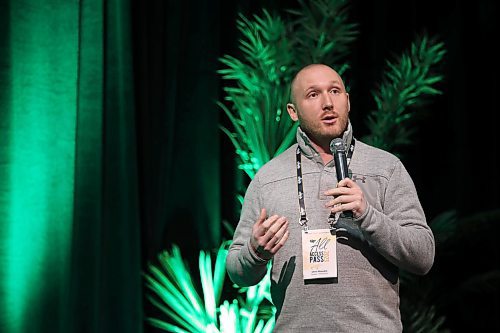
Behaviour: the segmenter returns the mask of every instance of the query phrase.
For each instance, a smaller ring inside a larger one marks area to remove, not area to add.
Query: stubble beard
[[[335,138],[341,137],[347,128],[348,120],[348,115],[337,117],[337,123],[332,126],[328,126],[320,123],[315,126],[311,126],[310,122],[303,122],[303,120],[299,119],[301,128],[307,135],[307,136],[317,144],[323,147],[329,147],[330,142]]]

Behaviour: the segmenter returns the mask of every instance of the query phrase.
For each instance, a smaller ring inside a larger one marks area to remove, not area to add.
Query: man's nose
[[[324,93],[322,99],[322,108],[325,109],[332,109],[333,107],[333,100],[330,94],[326,93]]]

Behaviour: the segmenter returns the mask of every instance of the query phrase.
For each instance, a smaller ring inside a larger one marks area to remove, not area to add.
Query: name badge
[[[336,234],[329,229],[319,229],[315,230],[302,231],[302,246],[303,268],[303,274],[304,280],[327,278],[337,278],[337,266],[336,243]]]

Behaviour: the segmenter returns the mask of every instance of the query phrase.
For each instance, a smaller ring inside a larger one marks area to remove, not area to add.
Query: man
[[[417,274],[426,274],[433,264],[435,247],[432,232],[428,226],[412,180],[400,160],[391,154],[354,139],[349,119],[350,101],[341,77],[329,66],[314,63],[300,70],[292,82],[291,90],[292,102],[286,106],[291,119],[299,122],[296,144],[263,166],[248,186],[241,215],[227,259],[227,270],[232,281],[241,286],[255,285],[265,276],[267,262],[272,259],[271,291],[273,302],[277,309],[275,332],[402,332],[402,327],[399,309],[399,287],[398,270],[402,269]],[[347,156],[350,176],[338,182],[330,143],[335,138],[341,138],[348,152]],[[337,217],[341,212],[351,212],[353,218]]]

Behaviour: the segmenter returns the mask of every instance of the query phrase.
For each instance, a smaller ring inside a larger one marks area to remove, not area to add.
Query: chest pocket
[[[367,175],[352,173],[351,179],[361,188],[368,203],[379,211],[383,211],[382,200],[386,185],[386,181],[384,177],[373,175]]]

